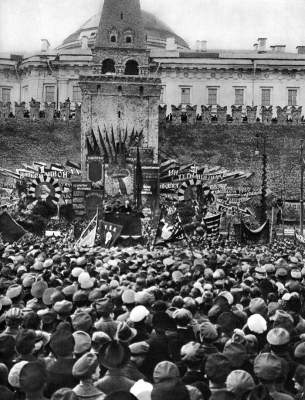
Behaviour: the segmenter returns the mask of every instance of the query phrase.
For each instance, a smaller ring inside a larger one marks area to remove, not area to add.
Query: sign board
[[[73,188],[73,192],[76,192],[81,191],[79,192],[86,191],[90,191],[92,188],[92,183],[90,182],[73,182],[72,184]]]
[[[140,160],[142,165],[149,164],[147,165],[153,164],[154,155],[154,151],[152,147],[142,148],[144,147],[139,147]],[[137,158],[137,147],[130,147],[128,151],[128,161],[131,162],[135,162]]]
[[[142,204],[144,208],[149,208],[152,210],[156,210],[159,206],[159,166],[142,166],[143,187],[141,192],[142,198]]]

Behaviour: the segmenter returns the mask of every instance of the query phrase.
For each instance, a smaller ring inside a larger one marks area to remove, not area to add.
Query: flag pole
[[[178,212],[177,213],[177,217],[181,230],[182,228],[183,236],[188,246],[193,258],[194,261],[195,257],[192,245],[190,241],[185,232],[180,216]]]
[[[303,149],[304,142],[303,138],[300,142],[300,167],[301,171],[300,192],[300,231],[301,235],[303,235],[304,223],[304,168],[303,153],[304,147]]]

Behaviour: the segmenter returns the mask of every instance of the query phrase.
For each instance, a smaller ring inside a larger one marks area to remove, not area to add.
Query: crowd
[[[11,245],[3,245],[0,250],[0,400],[216,400],[231,399],[242,400],[267,399],[284,400],[305,398],[305,285],[305,267],[303,250],[291,242],[275,242],[269,246],[241,246],[232,242],[216,242],[191,251],[180,245],[151,249],[143,247],[78,249],[58,239],[37,239],[36,245],[27,240]]]

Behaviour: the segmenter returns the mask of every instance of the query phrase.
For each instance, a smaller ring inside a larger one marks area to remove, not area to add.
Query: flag
[[[244,222],[245,221],[241,221],[241,225],[240,230],[241,228],[240,236],[241,242],[244,244],[265,244],[269,242],[270,236],[269,229],[270,231],[270,224],[268,219],[264,224],[261,225],[258,229],[254,230],[250,229]]]
[[[295,231],[295,237],[296,241],[300,244],[305,245],[305,240],[304,236],[300,234]]]
[[[157,229],[156,235],[154,243],[154,246],[163,245],[177,241],[183,240],[185,236],[183,228],[181,223],[179,219],[177,217],[174,223],[170,221],[166,220],[164,213],[161,212],[161,215]]]
[[[81,170],[81,168],[80,164],[72,162],[69,160],[66,162],[66,166],[79,170]]]
[[[4,243],[13,243],[19,240],[26,232],[26,230],[20,225],[19,225],[6,211],[1,214],[0,215],[0,234],[2,235],[2,239]]]
[[[105,221],[101,221],[101,229],[99,230],[103,231],[104,243],[105,248],[111,248],[116,242],[120,236],[122,231],[123,227],[124,226]]]
[[[90,221],[88,225],[82,233],[79,239],[76,244],[77,247],[86,247],[90,248],[94,247],[97,232],[98,216],[98,212],[97,212],[93,219]]]
[[[219,236],[220,228],[220,220],[221,214],[214,215],[210,214],[208,214],[208,216],[204,218],[204,222],[207,230],[207,235],[208,239],[214,239],[218,237]]]
[[[142,167],[140,157],[139,147],[137,147],[137,151],[136,168],[136,203],[137,209],[141,209],[140,208],[142,205],[142,198],[141,194],[143,187],[143,180]]]
[[[50,167],[50,170],[53,171],[61,172],[65,171],[65,167],[63,165],[59,164],[52,163]]]

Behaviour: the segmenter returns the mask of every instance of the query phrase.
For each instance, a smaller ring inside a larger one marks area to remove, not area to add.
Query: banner
[[[132,212],[125,213],[123,212],[112,212],[110,213],[104,213],[104,219],[105,223],[111,223],[117,225],[122,226],[121,237],[126,238],[130,237],[136,239],[142,237],[141,214],[140,213]]]
[[[81,235],[77,243],[76,244],[77,247],[81,247],[90,248],[94,247],[97,232],[98,216],[98,212],[97,212],[93,219],[90,222]]]
[[[13,243],[19,240],[27,231],[12,218],[7,212],[3,212],[0,216],[0,234],[2,235],[2,239],[4,243]]]
[[[305,245],[305,240],[304,236],[300,234],[295,231],[295,237],[296,241],[300,244]]]
[[[221,215],[219,214],[217,215],[206,215],[208,216],[204,218],[204,222],[206,226],[207,234],[207,238],[210,239],[214,239],[218,237],[220,232],[220,219]]]
[[[103,241],[104,241],[103,245],[107,248],[110,248],[114,246],[116,242],[119,238],[121,234],[123,227],[122,225],[119,225],[112,223],[104,221],[101,221],[100,226],[101,237],[103,237]]]
[[[270,234],[269,232],[270,228],[270,224],[268,219],[262,226],[255,230],[251,230],[243,221],[241,221],[240,230],[240,240],[242,244],[266,244],[269,242]]]

